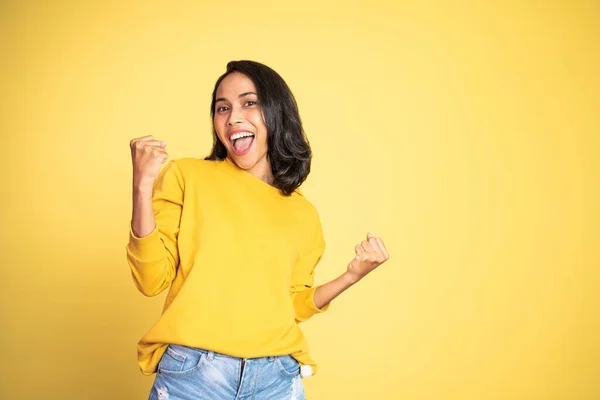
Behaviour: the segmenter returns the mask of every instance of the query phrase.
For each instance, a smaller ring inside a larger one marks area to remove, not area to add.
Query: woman
[[[131,140],[133,167],[133,210],[127,254],[135,285],[146,296],[155,296],[170,286],[161,318],[138,344],[139,365],[144,374],[157,373],[149,399],[304,399],[303,377],[316,373],[317,365],[310,356],[308,344],[298,324],[328,309],[330,301],[389,258],[382,240],[369,234],[355,249],[356,255],[341,276],[321,286],[314,287],[314,270],[324,251],[325,244],[318,214],[314,207],[298,190],[310,171],[311,150],[303,131],[295,99],[283,79],[269,67],[252,61],[228,62],[226,73],[217,80],[212,96],[211,111],[214,139],[212,153],[205,159],[185,158],[167,162],[166,142],[148,136]]]

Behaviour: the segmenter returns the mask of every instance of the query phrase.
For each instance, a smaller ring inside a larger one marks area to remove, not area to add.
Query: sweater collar
[[[257,190],[280,197],[284,197],[281,190],[267,183],[256,177],[249,172],[245,170],[238,167],[233,161],[226,157],[225,159],[221,161],[224,167],[239,179],[245,182],[250,185]]]

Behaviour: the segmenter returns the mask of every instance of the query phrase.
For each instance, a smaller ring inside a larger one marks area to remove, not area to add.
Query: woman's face
[[[263,120],[261,108],[254,83],[245,74],[234,72],[225,77],[217,88],[213,124],[218,137],[227,149],[227,157],[233,161],[237,166],[251,173],[258,178],[268,183],[272,183],[272,174],[270,164],[267,157],[267,130]]]

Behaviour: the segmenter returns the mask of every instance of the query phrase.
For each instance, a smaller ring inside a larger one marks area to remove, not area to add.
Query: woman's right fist
[[[133,182],[134,186],[146,186],[151,187],[158,176],[162,165],[167,161],[168,155],[165,149],[166,145],[166,141],[154,140],[153,135],[146,136],[132,139],[130,143],[133,167]]]

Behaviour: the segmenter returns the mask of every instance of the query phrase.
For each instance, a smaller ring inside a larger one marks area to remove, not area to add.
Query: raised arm
[[[133,165],[133,206],[128,243],[126,248],[127,258],[135,285],[145,296],[155,296],[168,287],[175,276],[179,263],[177,240],[182,207],[184,186],[181,172],[175,162],[169,162],[161,172],[160,167],[167,161],[168,155],[165,150],[166,142],[155,140],[151,135],[142,138],[134,139],[130,142]]]
[[[165,141],[154,140],[152,135],[134,139],[130,143],[132,157],[133,171],[133,201],[132,220],[131,222],[133,233],[140,238],[147,236],[153,231],[156,226],[152,204],[153,187],[162,165],[168,159],[168,155],[165,149],[166,145]]]
[[[370,272],[389,259],[389,255],[382,239],[374,237],[372,234],[368,233],[366,239],[362,243],[355,246],[356,257],[348,264],[347,271],[335,279],[318,287],[314,293],[314,298],[313,302],[317,308],[325,307],[334,299],[351,286],[355,284]]]

